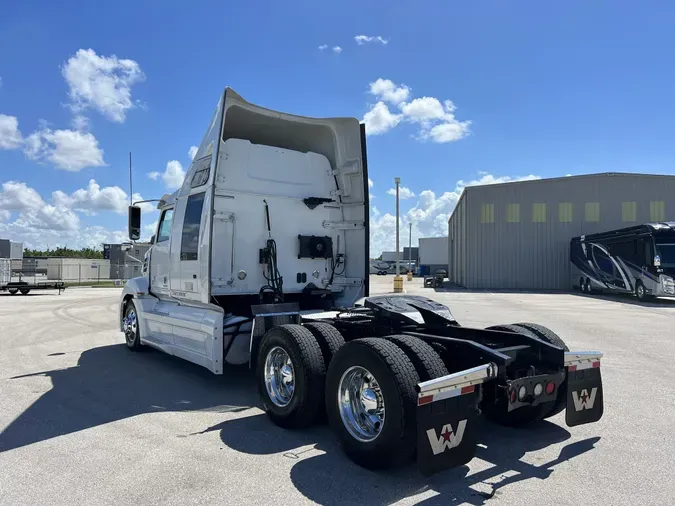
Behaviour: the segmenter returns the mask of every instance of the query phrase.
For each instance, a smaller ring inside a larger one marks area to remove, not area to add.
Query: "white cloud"
[[[196,146],[191,146],[188,152],[189,155],[191,160],[193,160],[196,155],[198,151],[198,147]]]
[[[319,47],[317,48],[321,51],[323,51],[328,48],[328,46],[324,44],[324,45],[317,46]]]
[[[12,181],[7,181],[2,184],[2,190],[0,193],[0,209],[10,211],[20,212],[37,209],[44,205],[44,201],[37,191],[27,186],[24,182]]]
[[[339,54],[344,50],[339,46],[334,46],[332,49],[333,52],[337,54]]]
[[[415,197],[415,193],[409,189],[410,188],[400,186],[399,189],[399,199],[402,200],[409,199]],[[395,188],[391,188],[386,192],[390,195],[396,196],[396,190]]]
[[[97,139],[90,133],[71,130],[52,130],[48,128],[44,128],[33,133],[26,138],[24,152],[28,158],[37,161],[48,161],[52,163],[58,168],[68,171],[77,172],[86,167],[96,167],[105,165],[103,158],[104,151],[99,148]]]
[[[368,187],[371,188],[374,186],[374,183],[372,179],[368,178]]]
[[[458,121],[454,114],[456,107],[451,100],[445,100],[441,102],[438,98],[425,96],[408,101],[412,90],[404,84],[399,86],[390,80],[379,78],[375,81],[370,83],[370,93],[381,100],[367,112],[364,116],[368,133],[376,135],[387,131],[403,122],[416,124],[419,129],[416,138],[420,140],[430,140],[437,143],[444,143],[453,142],[463,138],[470,134],[471,121]],[[367,115],[373,116],[373,112],[376,108],[378,122],[372,122],[374,128],[368,129]],[[391,103],[397,106],[402,113],[392,113],[382,101]]]
[[[88,130],[90,125],[90,121],[88,117],[81,115],[77,115],[72,118],[71,124],[75,130],[82,131]]]
[[[78,189],[69,196],[61,191],[55,191],[51,199],[75,210],[90,214],[105,210],[113,211],[119,214],[126,214],[129,203],[128,196],[120,187],[116,186],[101,188],[99,184],[92,178],[85,189]]]
[[[370,135],[376,135],[384,133],[398,125],[403,118],[403,115],[399,114],[393,114],[385,103],[381,101],[377,103],[364,115],[363,120],[366,126],[366,132]]]
[[[162,174],[158,173],[160,172],[154,171],[147,174],[148,177],[153,180],[157,180],[160,175]]]
[[[382,100],[397,105],[407,100],[411,91],[409,87],[404,84],[398,86],[390,80],[379,78],[374,82],[370,83],[370,93],[378,98],[378,100]]]
[[[422,97],[414,99],[408,103],[404,103],[400,108],[403,113],[411,120],[420,122],[438,119],[444,119],[446,114],[444,107],[438,99],[433,97]]]
[[[21,133],[18,128],[18,121],[17,117],[0,114],[0,149],[15,149],[20,147],[23,143],[23,138]]]
[[[436,125],[427,130],[423,130],[421,134],[422,138],[430,138],[437,143],[444,143],[453,142],[461,139],[469,134],[470,121],[461,122],[451,121]]]
[[[478,185],[502,183],[506,182],[539,179],[539,176],[532,175],[512,177],[508,176],[495,176],[481,171],[480,178],[469,181],[459,180],[456,184],[454,190],[438,196],[432,190],[425,190],[421,192],[415,205],[406,212],[401,213],[399,224],[401,248],[408,244],[408,226],[412,222],[412,241],[415,246],[420,237],[428,237],[445,236],[448,232],[448,220],[454,209],[465,187]],[[395,251],[395,237],[396,217],[389,213],[382,214],[374,206],[371,210],[370,224],[371,238],[371,255],[375,257],[383,251]]]
[[[182,184],[185,176],[185,172],[180,162],[175,160],[173,160],[168,162],[165,172],[162,174],[162,178],[166,186],[170,189],[175,189],[179,188]]]
[[[136,61],[128,59],[119,59],[114,55],[108,57],[97,55],[93,49],[79,49],[62,67],[62,74],[69,87],[69,95],[72,109],[77,112],[90,108],[94,109],[112,121],[121,123],[125,120],[127,112],[135,106],[131,98],[131,90],[132,86],[146,79],[139,65]]]
[[[0,236],[13,240],[25,242],[26,246],[40,248],[62,246],[78,248],[86,246],[100,247],[102,242],[120,242],[127,239],[125,232],[120,230],[110,230],[99,225],[83,226],[76,211],[95,215],[95,211],[108,210],[121,214],[126,214],[127,196],[119,187],[108,187],[102,188],[92,179],[86,189],[78,190],[69,195],[59,190],[52,193],[51,203],[47,203],[35,190],[22,182],[10,181],[3,183],[0,189]],[[143,213],[155,210],[152,204],[140,204]],[[134,200],[143,200],[140,195],[134,193]],[[14,220],[10,221],[13,213],[18,214]]]
[[[374,36],[358,35],[353,38],[359,46],[365,44],[363,43],[368,43],[372,42],[379,43],[385,46],[389,41],[380,36]]]

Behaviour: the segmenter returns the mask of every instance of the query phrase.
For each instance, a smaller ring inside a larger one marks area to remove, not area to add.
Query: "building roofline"
[[[466,186],[463,190],[493,186],[512,185],[564,180],[574,180],[586,178],[609,177],[624,177],[628,176],[633,177],[660,178],[675,178],[675,175],[667,174],[635,173],[627,172],[605,172],[601,173],[597,173],[576,175],[552,177],[548,178],[532,179],[513,181],[509,181],[498,183],[489,183],[477,185]]]

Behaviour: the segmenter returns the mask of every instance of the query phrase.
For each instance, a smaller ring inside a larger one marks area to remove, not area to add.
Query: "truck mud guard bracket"
[[[464,464],[473,459],[476,449],[475,421],[478,413],[479,385],[496,377],[498,372],[497,364],[488,363],[479,366],[418,384],[416,388],[418,393],[417,406],[417,465],[420,472],[427,476],[449,468]]]
[[[604,408],[603,392],[600,363],[603,353],[595,351],[586,351],[584,352],[566,352],[564,361],[568,376],[566,398],[566,423],[569,427],[583,424],[596,422],[603,416]]]
[[[251,306],[253,318],[249,348],[250,353],[249,358],[249,368],[253,367],[260,341],[267,331],[274,327],[287,324],[300,324],[300,311],[299,304],[295,303],[279,303],[277,304],[263,304]]]

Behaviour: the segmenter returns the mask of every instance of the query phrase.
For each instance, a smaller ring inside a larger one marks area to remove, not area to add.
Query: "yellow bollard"
[[[394,277],[394,293],[402,293],[403,291],[403,277],[399,275]]]
[[[412,281],[413,275],[411,271],[409,271],[407,275],[407,279],[408,281]]]

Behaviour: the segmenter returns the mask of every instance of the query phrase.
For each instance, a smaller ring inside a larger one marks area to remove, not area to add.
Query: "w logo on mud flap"
[[[444,425],[439,436],[438,437],[434,428],[427,430],[427,435],[434,455],[437,455],[443,452],[447,449],[451,449],[461,444],[466,426],[467,421],[466,419],[459,422],[455,433],[453,430],[451,424]]]
[[[578,391],[573,391],[572,394],[575,409],[577,412],[586,409],[592,410],[595,402],[597,390],[597,386],[591,389],[590,396],[587,389],[582,389],[580,395]]]

